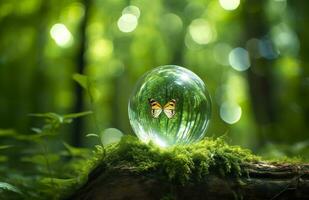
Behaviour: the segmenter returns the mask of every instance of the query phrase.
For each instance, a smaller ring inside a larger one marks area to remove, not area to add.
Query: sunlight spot
[[[243,48],[239,47],[232,49],[231,52],[229,54],[229,62],[232,68],[233,68],[238,71],[243,71],[247,70],[250,66],[250,60],[248,51]]]
[[[219,0],[219,2],[222,8],[226,10],[233,10],[237,9],[240,4],[240,0]]]
[[[50,34],[51,36],[58,46],[65,47],[69,47],[73,42],[73,37],[71,33],[64,24],[63,24],[58,23],[53,25],[50,31]]]
[[[159,146],[160,147],[167,147],[168,145],[166,142],[157,136],[155,134],[154,140],[153,138],[153,142]]]
[[[108,128],[104,130],[100,135],[102,144],[105,145],[110,145],[108,144],[116,143],[120,141],[123,135],[123,133],[119,130],[115,128]]]
[[[126,7],[125,7],[122,12],[122,15],[129,14],[135,15],[138,19],[140,15],[140,10],[137,6],[131,5]]]
[[[215,35],[215,30],[211,27],[210,23],[203,19],[197,19],[193,20],[189,27],[189,32],[194,42],[195,42],[198,44],[207,44],[211,42],[215,39],[216,33]]]
[[[229,102],[224,102],[220,107],[220,116],[222,120],[229,124],[233,124],[239,121],[241,117],[242,113],[242,109],[241,108],[238,104]]]
[[[97,60],[99,60],[110,57],[112,55],[113,49],[113,43],[109,40],[104,39],[101,39],[94,41],[92,45],[90,47],[90,52],[92,59]]]
[[[124,32],[126,33],[131,32],[135,30],[138,24],[138,20],[137,16],[136,16],[133,14],[126,14],[122,15],[119,19],[117,24],[120,31]]]
[[[183,72],[180,76],[183,81],[189,81],[190,79],[191,78],[187,75],[189,74],[184,73]]]
[[[67,22],[69,22],[73,23],[82,19],[83,16],[84,18],[85,10],[84,5],[81,3],[77,2],[73,2],[68,8],[64,9],[66,16]]]

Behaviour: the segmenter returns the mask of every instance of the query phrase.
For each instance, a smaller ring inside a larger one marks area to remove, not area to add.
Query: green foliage
[[[284,144],[279,144],[269,143],[259,150],[259,154],[263,156],[263,158],[279,161],[278,160],[284,161],[295,162],[300,162],[309,161],[309,156],[308,158],[309,152],[309,140],[305,140],[305,141],[298,142],[290,145]]]
[[[222,138],[214,139],[209,138],[197,143],[189,145],[178,146],[162,149],[152,144],[145,144],[141,142],[136,138],[131,136],[124,136],[120,142],[116,144],[107,147],[105,156],[103,156],[100,162],[107,166],[108,168],[127,167],[139,173],[156,173],[161,178],[177,183],[184,184],[190,181],[202,181],[210,171],[224,175],[230,175],[239,176],[243,172],[241,165],[246,162],[259,160],[259,157],[252,154],[249,150],[243,149],[237,146],[230,146],[224,142]],[[102,152],[101,148],[97,149],[98,157]]]
[[[59,138],[60,129],[63,125],[71,123],[75,118],[84,116],[93,113],[89,112],[73,113],[74,114],[61,115],[54,113],[49,113],[31,114],[31,116],[43,118],[45,123],[39,128],[33,128],[34,134],[24,135],[11,130],[0,130],[0,136],[1,140],[0,147],[0,157],[5,163],[0,166],[1,180],[6,182],[0,182],[0,199],[59,199],[64,196],[69,191],[75,188],[85,179],[91,165],[88,161],[91,156],[91,149],[79,148],[73,147],[65,142],[61,142]]]
[[[50,133],[58,130],[59,127],[64,124],[70,124],[76,118],[92,114],[92,111],[84,111],[86,112],[74,113],[64,115],[60,115],[55,113],[50,112],[48,113],[40,113],[30,114],[28,115],[34,117],[43,118],[45,121],[45,125],[41,128],[32,128],[33,131],[39,133]]]
[[[92,153],[87,149],[73,147],[66,143],[62,143],[64,148],[60,151],[54,152],[49,151],[40,155],[39,150],[27,155],[22,155],[17,162],[29,167],[31,169],[11,169],[11,173],[6,173],[5,182],[0,187],[0,196],[9,199],[60,199],[69,195],[84,183],[87,179],[89,173],[94,167],[99,165],[107,173],[111,170],[116,170],[123,168],[129,169],[136,173],[145,175],[154,176],[160,180],[183,185],[192,182],[206,181],[208,173],[213,173],[223,176],[233,176],[238,177],[245,172],[242,167],[246,162],[252,162],[260,160],[260,157],[253,155],[249,150],[234,146],[228,145],[223,138],[219,138],[215,139],[207,138],[197,143],[189,145],[180,145],[167,148],[161,148],[151,143],[147,144],[143,143],[133,136],[123,136],[119,142],[111,144],[105,147],[101,145],[96,145],[95,151]],[[40,140],[33,140],[34,145],[40,147]],[[166,196],[165,199],[173,199],[173,196]],[[7,182],[14,183],[14,186],[5,183]],[[9,170],[8,168],[0,169],[1,170]],[[14,147],[2,150],[10,150]],[[22,152],[29,151],[28,148]],[[31,149],[35,148],[32,144]]]
[[[90,81],[88,76],[76,73],[74,75],[73,73],[73,78],[80,86],[86,90],[88,90],[89,89]]]
[[[1,191],[6,190],[6,191],[10,191],[15,193],[22,194],[22,193],[19,189],[12,185],[8,183],[4,182],[0,182],[0,194],[1,192]]]
[[[13,146],[11,145],[1,145],[0,148],[0,150],[7,149],[7,148],[11,148]]]

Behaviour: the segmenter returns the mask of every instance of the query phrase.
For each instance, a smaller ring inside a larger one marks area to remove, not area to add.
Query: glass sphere
[[[141,77],[137,83],[129,100],[128,111],[130,123],[135,133],[139,139],[145,142],[152,142],[163,147],[170,146],[176,144],[187,144],[198,141],[204,137],[209,123],[211,112],[211,101],[209,93],[203,81],[198,76],[188,69],[179,66],[171,65],[167,65],[158,67],[148,72]]]

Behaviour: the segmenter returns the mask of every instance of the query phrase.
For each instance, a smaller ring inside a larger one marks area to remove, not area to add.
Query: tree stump
[[[247,172],[238,177],[230,176],[224,176],[213,173],[209,173],[202,181],[196,182],[189,182],[184,185],[176,184],[162,180],[151,173],[147,174],[139,174],[132,168],[124,166],[106,170],[100,166],[93,170],[89,175],[88,181],[68,199],[73,200],[152,200],[169,199],[190,200],[245,199],[259,200],[260,199],[309,199],[309,164],[289,164],[261,162],[243,164],[243,169]]]

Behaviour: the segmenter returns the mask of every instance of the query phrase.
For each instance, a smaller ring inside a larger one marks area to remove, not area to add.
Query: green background
[[[127,106],[129,96],[136,82],[141,75],[157,66],[169,64],[184,66],[198,75],[207,84],[213,101],[212,118],[207,135],[215,137],[225,135],[230,143],[247,147],[260,154],[273,156],[298,155],[305,157],[308,155],[309,92],[308,21],[308,1],[268,0],[241,0],[238,6],[237,0],[229,1],[234,10],[227,10],[227,1],[211,0],[207,1],[197,0],[184,1],[106,0],[77,1],[69,0],[5,0],[0,3],[0,129],[14,129],[19,134],[27,135],[32,134],[30,128],[39,126],[42,122],[36,118],[28,117],[29,113],[55,112],[62,114],[93,110],[94,114],[77,120],[60,130],[60,137],[70,144],[78,146],[91,146],[96,143],[96,139],[83,137],[90,133],[98,134],[108,128],[116,128],[127,135],[133,133],[128,121]],[[72,78],[75,73],[87,75],[87,77],[75,75],[75,79],[84,84],[84,89]],[[2,143],[10,144],[9,139]]]

